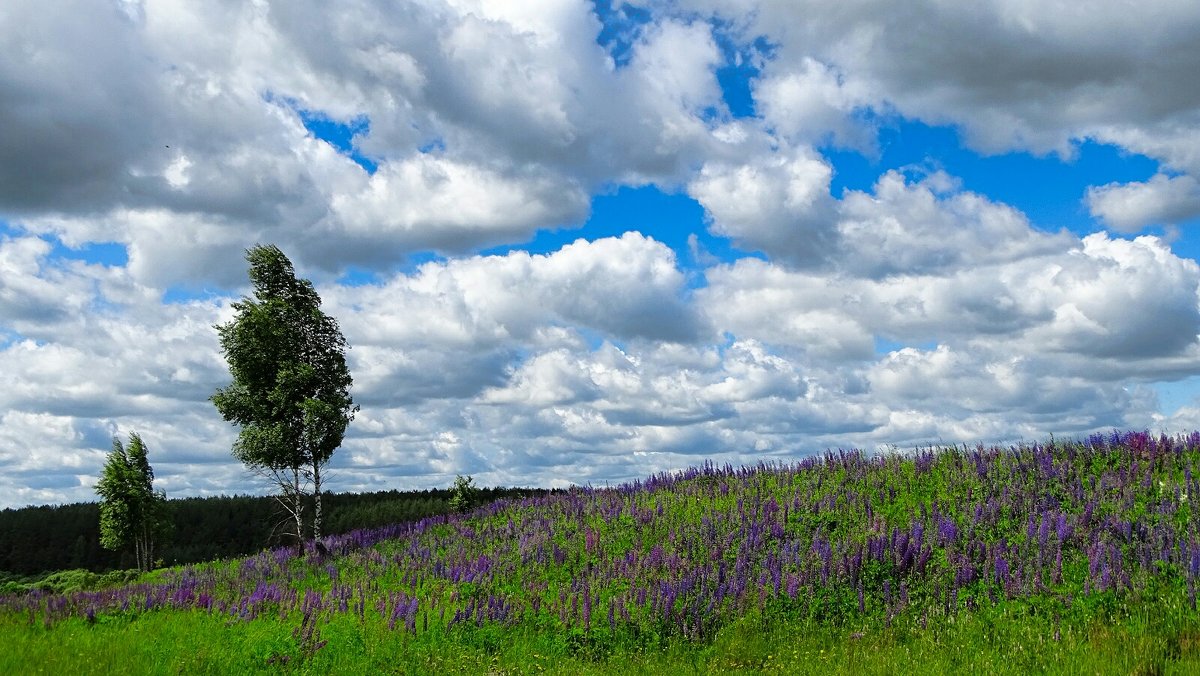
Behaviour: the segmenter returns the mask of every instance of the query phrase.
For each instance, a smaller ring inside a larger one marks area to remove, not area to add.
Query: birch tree
[[[298,543],[306,539],[305,497],[311,492],[313,508],[312,537],[321,537],[323,469],[342,442],[347,427],[357,410],[350,395],[352,380],[345,359],[346,342],[335,319],[321,311],[321,301],[310,280],[297,278],[291,261],[274,245],[257,245],[246,252],[253,294],[234,303],[235,317],[228,323],[216,326],[233,381],[210,398],[224,419],[241,428],[232,453],[253,471],[271,482],[289,515]]]
[[[154,549],[157,538],[167,530],[165,493],[153,489],[154,474],[148,459],[148,450],[138,433],[131,433],[127,447],[116,437],[95,490],[101,498],[100,515],[100,541],[102,546],[113,551],[132,548],[138,569],[148,571],[154,566]]]

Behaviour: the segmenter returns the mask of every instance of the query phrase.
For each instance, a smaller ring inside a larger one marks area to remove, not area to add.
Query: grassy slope
[[[12,598],[0,604],[0,673],[146,672],[231,673],[283,670],[316,673],[510,672],[613,673],[750,670],[789,673],[896,673],[918,667],[927,672],[1200,673],[1200,618],[1193,599],[1200,554],[1198,519],[1188,501],[1200,456],[1200,437],[1167,441],[1127,434],[1121,438],[1008,450],[946,450],[936,454],[871,458],[849,453],[786,467],[701,468],[612,491],[587,491],[487,508],[469,517],[427,521],[382,533],[358,533],[328,542],[341,556],[329,561],[272,551],[246,560],[160,573],[140,586],[87,595]]]

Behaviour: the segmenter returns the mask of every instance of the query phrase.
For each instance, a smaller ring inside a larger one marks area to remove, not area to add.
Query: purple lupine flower
[[[940,543],[944,546],[954,542],[958,534],[958,529],[953,519],[946,517],[942,517],[939,522],[939,530],[938,534]]]
[[[397,623],[403,616],[407,608],[407,604],[403,600],[403,594],[394,601],[388,624],[389,631],[394,631]]]
[[[418,611],[418,598],[414,595],[409,601],[408,607],[406,610],[406,626],[409,631],[414,634],[416,633],[416,618]]]
[[[1071,529],[1068,523],[1066,514],[1060,512],[1057,517],[1056,524],[1056,535],[1057,533],[1060,549],[1071,534]]]
[[[920,553],[916,563],[916,570],[922,574],[925,572],[928,562],[932,554],[932,548],[926,544],[920,551]]]
[[[585,631],[590,632],[591,626],[591,614],[592,606],[591,602],[590,585],[585,585],[583,591],[583,615]]]

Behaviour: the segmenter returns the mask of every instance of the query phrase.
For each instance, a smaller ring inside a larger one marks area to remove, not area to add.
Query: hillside
[[[787,464],[735,468],[710,464],[609,489],[579,489],[557,495],[494,503],[468,515],[448,515],[325,538],[326,554],[277,548],[240,560],[159,571],[129,586],[61,595],[33,594],[0,598],[1,671],[22,674],[35,665],[58,672],[103,671],[135,664],[147,671],[217,672],[292,669],[342,673],[448,671],[658,671],[682,662],[701,670],[893,672],[919,663],[932,670],[1158,672],[1175,667],[1200,668],[1200,620],[1194,593],[1200,569],[1200,518],[1189,499],[1199,490],[1200,433],[1174,438],[1129,433],[1008,448],[952,448],[876,456],[844,451]]]

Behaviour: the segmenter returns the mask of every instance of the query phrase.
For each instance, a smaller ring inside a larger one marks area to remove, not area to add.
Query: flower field
[[[583,488],[541,498],[493,503],[474,512],[328,537],[305,551],[276,548],[250,558],[158,571],[130,585],[62,594],[33,593],[0,597],[0,671],[7,673],[74,673],[393,672],[656,672],[664,670],[889,673],[906,669],[1141,673],[1200,670],[1200,615],[1195,608],[1200,562],[1200,490],[1200,432],[1182,438],[1116,432],[1079,441],[1053,441],[1008,448],[946,448],[880,456],[841,450],[791,463],[736,468],[709,464],[608,489]]]

